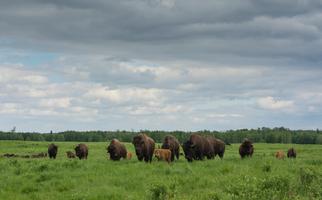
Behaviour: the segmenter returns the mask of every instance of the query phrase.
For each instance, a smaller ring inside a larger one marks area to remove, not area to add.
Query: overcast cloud
[[[283,126],[295,129],[322,129],[322,0],[317,0],[206,0],[202,1],[188,0],[126,0],[122,1],[84,0],[55,1],[37,0],[0,1],[0,130],[9,130],[15,125],[19,131],[34,131],[89,130],[96,129],[105,130],[126,129],[199,130],[203,129],[222,130],[241,128],[249,128]]]

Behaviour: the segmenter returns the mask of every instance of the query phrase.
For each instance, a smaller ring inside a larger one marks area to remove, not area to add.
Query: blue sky
[[[233,0],[222,1],[166,0],[85,1],[18,1],[0,2],[0,130],[9,130],[15,125],[18,131],[39,131],[44,132],[70,130],[114,130],[118,129],[135,130],[145,129],[178,130],[225,130],[229,129],[283,126],[294,129],[322,129],[322,26],[321,1]]]

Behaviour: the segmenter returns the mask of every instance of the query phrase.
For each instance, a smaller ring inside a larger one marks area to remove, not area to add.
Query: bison
[[[88,148],[86,144],[78,144],[75,148],[75,152],[76,156],[80,159],[87,159],[88,155]]]
[[[296,158],[297,154],[294,148],[290,148],[287,153],[287,157],[290,158]]]
[[[126,159],[127,157],[127,151],[125,145],[120,142],[119,140],[115,139],[113,139],[110,143],[108,147],[107,148],[107,153],[111,154],[110,155],[110,159],[116,161],[120,160],[122,158]]]
[[[178,160],[179,159],[180,149],[180,145],[178,139],[173,136],[169,135],[165,137],[161,148],[164,149],[169,149],[171,152],[171,161],[174,161],[175,156]]]
[[[284,159],[285,157],[285,156],[284,152],[280,150],[281,151],[277,151],[275,154],[275,157],[278,159]]]
[[[42,152],[37,154],[33,154],[32,153],[31,158],[40,158],[47,157],[47,153],[44,153]]]
[[[145,162],[151,162],[152,160],[153,155],[155,147],[155,143],[153,139],[144,134],[140,133],[142,134],[139,134],[133,138],[132,143],[134,145],[137,157],[139,161],[142,161],[144,159]]]
[[[52,145],[51,143],[48,147],[48,154],[50,159],[56,159],[56,157],[58,150],[58,146],[52,143]]]
[[[254,150],[254,148],[252,142],[248,139],[246,138],[240,146],[239,149],[239,153],[242,159],[243,158],[246,156],[249,157],[252,157]]]
[[[18,155],[10,153],[5,153],[4,155],[3,153],[3,157],[8,157],[6,158],[14,157],[18,157]]]
[[[66,154],[67,158],[76,158],[75,152],[74,154],[72,151],[67,151]]]
[[[157,149],[154,151],[155,157],[159,160],[163,160],[168,162],[169,164],[171,161],[171,154],[172,154],[171,150],[167,149]]]
[[[187,162],[191,162],[194,160],[203,160],[205,156],[209,159],[215,158],[214,157],[214,149],[209,140],[206,138],[202,136],[196,134],[192,134],[189,138],[189,140],[185,142],[182,146],[185,154],[185,158],[189,161]]]
[[[212,137],[208,137],[207,140],[208,140],[210,144],[213,149],[212,150],[215,158],[218,155],[221,159],[223,158],[225,150],[225,144],[222,140]]]

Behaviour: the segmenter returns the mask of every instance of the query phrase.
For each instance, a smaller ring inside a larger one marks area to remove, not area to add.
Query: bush
[[[177,186],[177,182],[175,181],[171,183],[170,182],[169,186],[168,186],[163,183],[159,183],[152,185],[153,186],[149,189],[150,197],[152,197],[148,199],[159,200],[164,200],[175,199],[177,191],[176,184]]]

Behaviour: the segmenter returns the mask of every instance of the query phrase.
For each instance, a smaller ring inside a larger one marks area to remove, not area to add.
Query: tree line
[[[142,130],[138,132],[132,131],[119,131],[121,130],[113,131],[67,131],[55,133],[49,132],[51,133],[19,132],[6,132],[0,131],[0,140],[12,140],[35,141],[68,141],[91,142],[96,142],[109,141],[116,138],[123,142],[131,142],[134,135],[140,133],[145,133],[151,137],[157,142],[161,142],[166,135],[170,134],[176,137],[181,143],[188,139],[191,133],[198,133],[204,135],[214,136],[228,143],[240,143],[244,138],[248,138],[254,142],[259,143],[285,143],[308,144],[322,144],[322,132],[319,130],[292,130],[282,127],[271,128],[263,127],[256,129],[244,129],[221,131],[214,131],[204,130],[195,132],[173,131],[158,131]]]

